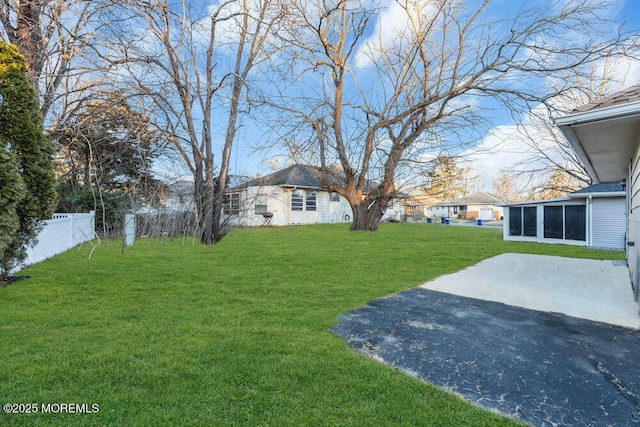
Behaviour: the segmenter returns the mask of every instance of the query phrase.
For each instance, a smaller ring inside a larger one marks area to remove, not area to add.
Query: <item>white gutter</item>
[[[623,191],[616,191],[614,192],[600,192],[584,193],[572,194],[568,194],[568,197],[573,198],[583,198],[587,197],[589,198],[596,197],[594,198],[607,197],[625,197],[627,192]]]
[[[510,202],[501,204],[497,204],[494,206],[503,207],[514,207],[528,205],[534,205],[548,203],[556,203],[571,200],[565,196],[555,198],[551,199],[545,199],[529,201],[514,202]]]
[[[604,120],[618,118],[633,115],[640,114],[640,101],[629,103],[582,112],[573,113],[568,115],[559,117],[553,120],[557,126],[561,127],[565,126],[569,127],[571,126],[589,123]]]

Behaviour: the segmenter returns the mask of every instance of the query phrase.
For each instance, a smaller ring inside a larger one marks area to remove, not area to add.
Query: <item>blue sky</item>
[[[492,187],[492,181],[502,170],[511,171],[522,169],[522,162],[532,161],[535,166],[536,152],[523,140],[522,133],[516,129],[516,122],[527,129],[537,140],[542,147],[548,147],[548,152],[553,152],[554,144],[549,138],[547,133],[538,129],[539,125],[531,116],[526,114],[515,120],[507,114],[503,114],[503,119],[495,123],[494,127],[486,134],[475,149],[470,150],[469,164],[476,169],[480,177],[478,190],[491,191]],[[632,85],[640,83],[640,58],[632,59],[625,58],[607,64],[600,62],[593,67],[594,74],[600,77],[604,74],[613,73],[614,77],[606,87],[606,92],[611,93]],[[626,21],[623,30],[640,36],[640,1],[636,0],[617,1],[612,9],[610,18],[619,23]],[[586,103],[585,99],[576,106]],[[540,176],[541,181],[545,177]]]
[[[497,109],[494,113],[485,134],[476,141],[478,150],[468,146],[467,154],[473,160],[473,164],[481,178],[478,185],[478,190],[490,190],[491,181],[501,170],[511,168],[515,161],[519,161],[530,155],[527,147],[522,147],[514,126],[516,121],[527,122],[527,115],[514,118],[508,111]],[[285,154],[277,156],[277,152],[253,152],[253,145],[266,137],[267,131],[246,117],[238,131],[231,161],[231,173],[251,175],[270,173],[275,166],[286,167],[288,162]],[[636,0],[614,1],[607,17],[617,22],[627,21],[624,27],[625,31],[637,31],[640,35],[640,1]],[[640,67],[636,61],[622,61],[619,65],[620,69],[627,70],[619,86],[625,86],[637,83],[640,78]],[[522,6],[522,2],[510,0],[496,0],[493,5],[493,12],[499,14],[501,10],[512,11]],[[392,7],[387,7],[377,18],[387,22],[398,19]],[[214,130],[214,139],[217,135],[214,152],[217,157],[220,149],[224,132]],[[369,27],[370,33],[375,33],[378,23]],[[546,0],[538,0],[538,4],[553,3]],[[611,85],[611,92],[622,88]],[[389,6],[393,5],[391,0],[383,0]],[[375,80],[368,83],[375,85]],[[528,5],[533,2],[528,0]]]

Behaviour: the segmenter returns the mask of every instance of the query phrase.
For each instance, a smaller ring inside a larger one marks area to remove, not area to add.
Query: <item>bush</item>
[[[1,223],[2,238],[0,244],[0,280],[4,279],[15,266],[25,259],[27,246],[34,244],[41,227],[41,220],[49,218],[55,208],[57,196],[55,191],[52,158],[53,147],[49,139],[44,135],[35,92],[27,77],[27,68],[23,58],[12,45],[0,42],[0,148],[3,152],[0,156],[0,168],[2,169],[0,199],[4,211]]]

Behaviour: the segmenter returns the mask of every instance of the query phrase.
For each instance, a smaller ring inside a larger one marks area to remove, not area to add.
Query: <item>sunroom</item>
[[[626,215],[625,192],[619,184],[598,184],[555,199],[512,203],[504,205],[505,212],[503,234],[504,240],[517,241],[528,241],[546,243],[558,243],[591,247],[621,250],[625,248],[626,230]]]

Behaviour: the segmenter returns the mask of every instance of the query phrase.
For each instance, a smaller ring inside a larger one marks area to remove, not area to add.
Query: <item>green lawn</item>
[[[339,314],[360,307],[369,300],[418,285],[443,274],[453,272],[500,253],[517,252],[620,260],[624,255],[569,246],[503,242],[501,230],[425,224],[383,224],[376,233],[349,232],[347,225],[238,229],[215,246],[207,247],[181,240],[139,240],[122,254],[120,241],[100,246],[88,260],[89,249],[73,250],[20,272],[33,277],[0,290],[0,403],[97,403],[100,412],[89,414],[0,414],[3,425],[292,425],[409,425],[512,425],[512,421],[475,407],[452,395],[349,350],[342,339],[328,332]]]

